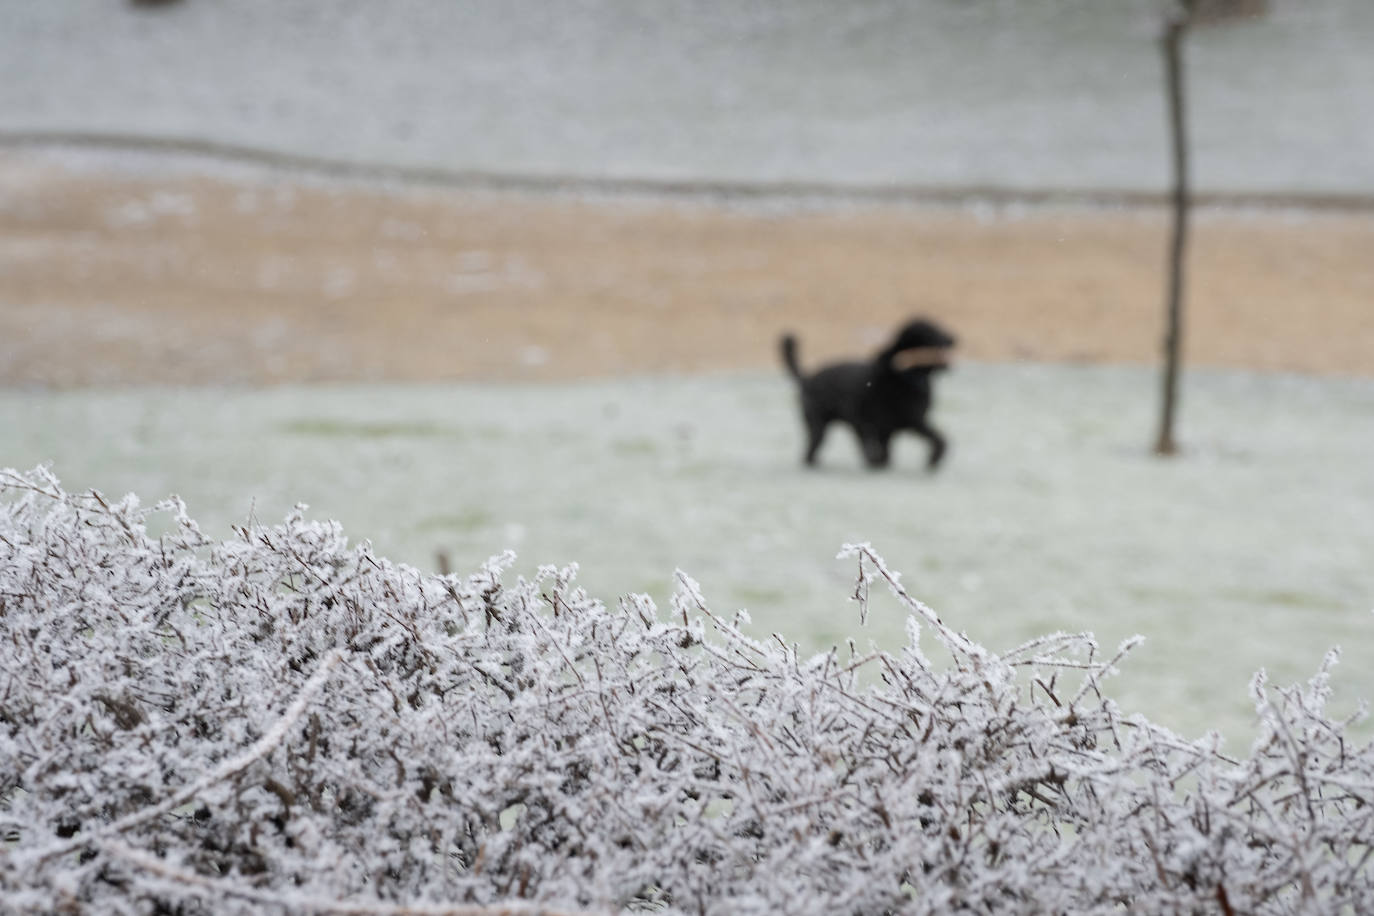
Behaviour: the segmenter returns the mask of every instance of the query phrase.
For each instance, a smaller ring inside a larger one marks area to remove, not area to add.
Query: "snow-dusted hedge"
[[[1235,761],[1119,711],[1102,691],[1112,664],[1087,636],[1053,635],[999,657],[944,627],[866,547],[854,547],[861,604],[872,584],[889,586],[911,611],[910,646],[898,653],[800,655],[781,638],[757,641],[711,611],[686,575],[667,611],[636,595],[607,607],[581,591],[567,569],[508,582],[499,560],[468,577],[427,575],[347,545],[339,526],[290,516],[281,527],[244,529],[222,544],[205,537],[176,500],[143,511],[135,500],[66,493],[47,472],[0,473],[0,910],[108,913],[452,913],[656,909],[694,913],[1071,912],[1368,912],[1373,905],[1374,756],[1323,714],[1327,669],[1299,689],[1253,688],[1264,731],[1249,757]],[[925,633],[940,651],[929,660],[918,645]]]

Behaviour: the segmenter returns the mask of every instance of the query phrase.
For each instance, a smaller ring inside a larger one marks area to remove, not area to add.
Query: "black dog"
[[[802,374],[797,360],[797,339],[789,333],[781,338],[782,357],[786,367],[799,384],[803,414],[808,433],[805,463],[813,466],[829,423],[838,420],[851,426],[859,438],[867,465],[879,469],[889,464],[891,436],[902,430],[911,430],[930,443],[927,469],[935,469],[946,451],[946,440],[925,419],[932,401],[931,374],[948,367],[948,350],[955,345],[955,338],[929,320],[916,319],[903,326],[890,344],[867,362],[847,362],[827,366],[808,376]]]

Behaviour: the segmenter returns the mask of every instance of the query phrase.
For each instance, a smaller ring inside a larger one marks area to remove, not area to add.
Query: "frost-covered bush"
[[[1102,683],[1125,650],[1105,659],[1088,636],[1052,635],[999,657],[944,627],[866,547],[855,547],[861,609],[871,584],[887,585],[911,611],[910,644],[899,653],[840,651],[804,658],[780,638],[757,641],[711,611],[686,575],[667,611],[636,595],[606,607],[575,586],[570,568],[507,582],[500,559],[468,577],[427,575],[347,544],[339,526],[291,516],[279,527],[242,529],[222,544],[205,537],[176,500],[143,511],[135,500],[66,493],[47,472],[0,473],[0,910],[24,912],[207,912],[456,913],[644,909],[692,913],[1075,912],[1367,912],[1373,905],[1374,751],[1349,745],[1323,709],[1329,663],[1308,686],[1284,690],[1253,683],[1263,732],[1248,758],[1235,760],[1116,709]],[[940,653],[928,660],[921,635],[932,635]]]

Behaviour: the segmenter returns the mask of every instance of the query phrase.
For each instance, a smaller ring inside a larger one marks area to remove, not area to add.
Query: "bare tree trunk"
[[[1169,19],[1161,43],[1164,58],[1172,147],[1173,184],[1172,203],[1172,234],[1168,257],[1167,313],[1164,347],[1163,395],[1159,433],[1155,448],[1155,453],[1162,456],[1175,455],[1178,449],[1174,434],[1174,428],[1178,397],[1178,379],[1182,338],[1184,278],[1190,200],[1182,44],[1188,25],[1187,17],[1180,16]]]

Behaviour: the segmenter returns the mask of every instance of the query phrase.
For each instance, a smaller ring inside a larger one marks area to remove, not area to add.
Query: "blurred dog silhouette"
[[[948,367],[948,353],[956,342],[954,337],[929,319],[914,319],[900,328],[893,340],[870,360],[830,364],[809,375],[802,373],[798,360],[798,341],[792,333],[783,335],[780,342],[783,362],[799,384],[802,410],[808,437],[804,460],[808,466],[815,465],[818,452],[830,423],[837,421],[850,425],[859,439],[867,465],[875,470],[889,465],[891,438],[898,432],[909,429],[929,443],[927,468],[934,471],[946,452],[946,439],[926,420],[932,401],[932,374]]]

